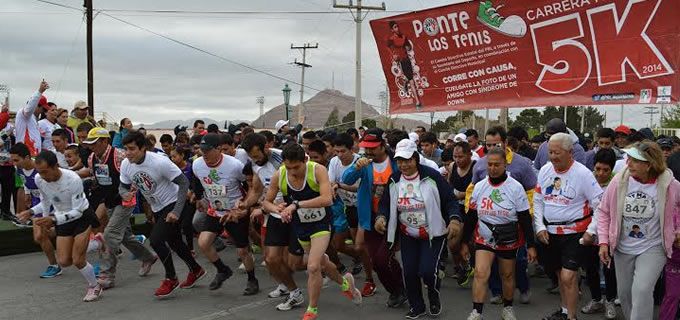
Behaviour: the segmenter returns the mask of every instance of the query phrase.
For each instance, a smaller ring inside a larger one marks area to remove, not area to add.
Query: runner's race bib
[[[108,186],[112,185],[112,180],[109,174],[109,167],[105,164],[97,164],[94,166],[95,176],[98,184],[102,186]]]
[[[418,228],[426,226],[426,220],[425,211],[415,211],[413,212],[400,212],[399,217],[401,223],[409,227],[414,228]]]
[[[623,216],[636,219],[648,219],[653,217],[654,213],[654,206],[651,199],[647,198],[648,197],[642,198],[628,195],[625,199],[623,211]]]
[[[210,208],[215,212],[213,212],[216,216],[221,217],[225,215],[228,210],[232,209],[234,204],[230,202],[228,196],[227,198],[226,186],[222,185],[205,185],[205,191],[206,197],[210,204]]]
[[[302,223],[311,223],[320,221],[326,216],[326,212],[325,208],[298,208],[297,211],[299,218]]]

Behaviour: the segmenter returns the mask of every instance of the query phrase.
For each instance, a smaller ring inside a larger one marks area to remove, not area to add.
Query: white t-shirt
[[[238,160],[243,164],[245,165],[249,160],[249,158],[246,151],[245,150],[241,148],[237,148],[234,157]]]
[[[345,171],[353,165],[361,156],[354,154],[353,159],[349,165],[345,166],[343,165],[341,160],[337,156],[333,157],[330,161],[328,170],[330,182],[338,183],[338,184],[342,183],[342,177]],[[345,190],[339,187],[337,188],[337,194],[346,206],[356,206],[357,202],[357,193]]]
[[[421,239],[429,239],[427,231],[428,226],[423,195],[420,189],[420,176],[418,175],[409,181],[403,174],[398,184],[398,192],[397,211],[400,224],[399,224],[401,232],[411,237]]]
[[[162,155],[147,151],[145,157],[144,161],[140,164],[131,163],[127,158],[123,160],[121,166],[120,179],[121,183],[134,185],[144,196],[149,203],[154,212],[158,212],[167,206],[177,201],[178,185],[172,181],[183,172],[168,158]]]
[[[58,162],[59,167],[64,169],[68,169],[69,167],[68,162],[67,162],[64,154],[60,152],[59,152],[52,148],[50,151],[55,154]],[[44,143],[43,146],[45,146]]]
[[[582,218],[591,214],[591,208],[596,208],[599,203],[603,191],[597,182],[592,172],[582,164],[575,161],[566,172],[556,172],[551,162],[546,163],[539,172],[538,181],[534,196],[535,202],[534,210],[538,205],[546,222],[555,223],[565,222],[565,224],[545,226],[550,234],[572,234],[586,231],[592,218]],[[543,230],[544,221],[534,221],[538,225],[542,227],[536,227],[536,232]],[[576,224],[572,222],[580,219]]]
[[[61,169],[61,175],[58,181],[51,182],[47,182],[38,174],[35,178],[35,182],[40,191],[41,203],[32,208],[36,214],[41,213],[45,216],[50,212],[50,208],[53,207],[53,213],[57,221],[56,224],[61,225],[75,220],[81,217],[84,211],[88,209],[89,204],[83,191],[83,184],[81,178],[74,172],[69,170]]]
[[[252,168],[254,173],[260,180],[264,188],[264,192],[266,193],[271,183],[271,180],[275,172],[278,171],[283,161],[281,153],[281,150],[277,149],[270,148],[270,153],[268,161],[264,165],[260,166],[258,165],[251,159]],[[279,190],[273,203],[278,203],[283,202],[283,196]],[[271,212],[271,215],[280,219],[280,215]]]
[[[522,185],[512,177],[508,176],[506,180],[499,185],[494,185],[489,181],[488,177],[476,183],[473,190],[468,207],[477,211],[479,221],[476,228],[474,237],[475,242],[495,249],[510,249],[523,244],[519,241],[511,246],[497,246],[493,238],[492,232],[485,222],[492,225],[500,225],[518,221],[517,212],[528,211],[530,207],[526,193]]]
[[[42,95],[40,92],[36,91],[24,107],[17,111],[15,121],[15,134],[17,143],[21,142],[27,145],[31,151],[32,155],[39,153],[42,148],[41,145],[42,142],[40,132],[38,128],[38,122],[34,114],[36,108]]]
[[[56,123],[52,123],[47,119],[43,119],[38,122],[38,129],[42,138],[42,150],[51,150],[54,148],[52,142],[52,133],[57,127]]]
[[[628,189],[623,208],[623,215],[619,240],[617,250],[624,254],[637,255],[641,254],[651,248],[662,244],[662,234],[658,206],[657,187],[656,183],[643,184],[631,177],[628,182]]]
[[[237,159],[228,155],[223,155],[222,159],[218,165],[214,167],[209,167],[202,156],[193,162],[192,167],[194,176],[199,180],[204,190],[204,197],[209,203],[207,215],[221,217],[225,215],[227,211],[234,208],[237,202],[243,195],[241,183],[245,181],[245,177],[242,172],[244,165]]]

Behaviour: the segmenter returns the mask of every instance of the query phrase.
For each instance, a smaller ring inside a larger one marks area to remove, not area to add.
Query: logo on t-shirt
[[[144,193],[151,193],[155,191],[157,185],[153,178],[149,174],[141,171],[134,174],[132,178],[133,181],[140,191]]]
[[[545,201],[558,202],[564,204],[569,204],[576,196],[575,189],[568,183],[570,182],[559,177],[554,177],[552,184],[545,189]]]

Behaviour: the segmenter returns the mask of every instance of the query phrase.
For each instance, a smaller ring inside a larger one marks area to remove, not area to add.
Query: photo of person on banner
[[[418,73],[419,69],[415,62],[415,56],[413,48],[413,43],[400,31],[399,26],[395,21],[390,21],[389,26],[391,33],[387,41],[387,45],[392,54],[393,60],[392,72],[395,77],[395,82],[398,89],[399,87],[399,95],[402,100],[411,97],[415,100],[416,111],[422,109],[422,103],[420,97],[423,93],[423,90],[418,88],[416,82],[416,78],[421,79]]]

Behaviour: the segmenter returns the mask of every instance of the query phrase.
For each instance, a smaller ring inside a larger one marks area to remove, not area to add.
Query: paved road
[[[53,279],[39,279],[38,275],[43,271],[46,263],[45,257],[38,253],[0,257],[0,319],[126,319],[160,319],[164,320],[183,319],[207,320],[216,319],[238,320],[243,319],[300,319],[304,309],[297,309],[287,312],[276,311],[274,307],[280,300],[267,298],[266,293],[275,287],[263,268],[258,267],[257,272],[262,292],[254,297],[245,297],[241,295],[246,279],[245,274],[237,273],[219,291],[208,291],[207,285],[214,274],[214,268],[204,259],[198,260],[210,273],[196,288],[186,290],[177,289],[174,297],[159,301],[152,296],[153,290],[159,285],[162,275],[162,265],[156,264],[149,276],[141,278],[136,275],[139,262],[130,260],[127,251],[119,269],[116,288],[105,291],[101,301],[83,304],[82,300],[85,290],[84,280],[75,268],[67,268],[62,275]],[[389,309],[384,306],[387,296],[383,288],[375,297],[365,298],[362,307],[357,307],[340,295],[338,287],[333,284],[323,290],[319,309],[320,319],[403,319],[406,309]],[[446,279],[442,288],[443,310],[440,319],[466,319],[471,309],[471,290],[459,288],[453,279]],[[539,319],[558,306],[559,296],[546,294],[544,289],[548,284],[547,279],[532,279],[532,286],[535,292],[529,305],[516,304],[517,319]],[[234,248],[229,247],[220,254],[226,262],[234,268],[238,265]],[[485,309],[485,319],[500,319],[500,306],[486,304]],[[301,287],[306,287],[305,272],[296,273],[296,279]],[[186,267],[175,259],[180,277],[186,276]],[[594,316],[578,315],[581,320],[604,319],[601,315]],[[363,284],[363,276],[358,276],[358,283]],[[584,295],[582,303],[587,301]]]

